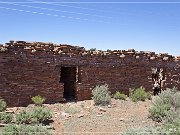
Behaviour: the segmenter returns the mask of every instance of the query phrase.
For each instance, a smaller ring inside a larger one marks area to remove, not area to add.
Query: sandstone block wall
[[[37,42],[11,41],[4,46],[0,45],[0,97],[6,100],[9,106],[28,105],[31,101],[31,97],[37,95],[41,95],[45,97],[47,103],[51,103],[64,101],[63,91],[64,93],[64,83],[60,82],[61,76],[61,66],[76,67],[77,71],[76,76],[77,76],[76,81],[74,84],[75,88],[75,99],[80,100],[91,99],[91,90],[97,85],[108,83],[111,92],[121,91],[128,94],[128,88],[136,88],[143,85],[147,91],[152,91],[153,83],[151,76],[151,67],[162,67],[165,71],[165,77],[163,89],[176,86],[180,90],[180,59],[167,54],[156,54],[153,52],[138,52],[132,49],[127,51],[123,50],[105,51],[88,51],[81,47],[66,45],[58,45],[50,43]]]

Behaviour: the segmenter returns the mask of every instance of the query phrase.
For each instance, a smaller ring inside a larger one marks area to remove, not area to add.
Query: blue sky
[[[95,48],[102,50],[112,49],[113,50],[126,50],[132,48],[138,51],[144,50],[147,51],[155,51],[156,53],[165,52],[176,56],[180,55],[180,0],[113,0],[0,0],[0,43],[4,43],[10,40],[42,41],[45,42],[62,43],[81,46],[85,47],[86,49]],[[46,2],[48,3],[41,3]]]

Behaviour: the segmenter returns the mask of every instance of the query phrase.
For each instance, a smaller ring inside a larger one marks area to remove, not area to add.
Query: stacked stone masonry
[[[163,81],[163,89],[168,88],[176,87],[180,90],[180,57],[175,57],[165,53],[161,54],[155,54],[155,52],[144,52],[142,51],[138,52],[133,49],[125,50],[104,51],[94,50],[86,50],[83,47],[73,46],[62,44],[59,45],[51,43],[17,41],[11,41],[4,45],[0,45],[0,97],[4,99],[8,104],[10,106],[24,106],[30,104],[32,96],[40,95],[45,97],[47,103],[52,103],[65,101],[64,92],[65,83],[61,81],[61,69],[64,67],[74,67],[76,70],[76,80],[72,83],[74,88],[74,98],[77,100],[82,100],[91,99],[91,90],[97,85],[108,84],[112,94],[118,91],[128,94],[129,88],[136,88],[141,86],[145,87],[147,91],[152,91],[153,83],[151,76],[152,68],[163,68],[165,72],[165,78]]]

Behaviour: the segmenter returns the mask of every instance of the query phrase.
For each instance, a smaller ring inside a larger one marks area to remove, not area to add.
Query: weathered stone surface
[[[45,97],[47,103],[51,103],[64,101],[63,93],[64,91],[64,83],[60,82],[61,74],[61,66],[74,66],[78,67],[77,75],[78,74],[75,84],[75,99],[80,100],[91,99],[91,91],[95,86],[107,83],[112,94],[118,91],[128,94],[129,88],[136,88],[141,86],[145,87],[147,91],[152,91],[153,83],[151,76],[151,67],[160,67],[165,69],[165,78],[163,88],[177,86],[180,90],[180,57],[176,57],[166,54],[156,54],[153,52],[138,52],[132,49],[128,51],[123,50],[107,51],[90,51],[86,50],[82,47],[78,47],[67,45],[58,45],[51,43],[17,41],[11,41],[10,43],[6,43],[6,46],[0,46],[0,67],[0,97],[6,100],[9,106],[29,105],[33,96],[40,95]]]

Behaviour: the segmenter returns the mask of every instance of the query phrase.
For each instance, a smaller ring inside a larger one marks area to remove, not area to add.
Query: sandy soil
[[[149,112],[148,114],[148,110],[152,105],[153,98],[152,100],[147,100],[144,102],[140,101],[136,103],[131,101],[129,98],[126,101],[122,100],[118,100],[112,99],[111,104],[107,106],[95,106],[93,101],[91,100],[64,103],[50,104],[46,104],[42,105],[50,109],[53,113],[52,123],[50,123],[50,127],[54,127],[53,133],[56,135],[62,135],[60,134],[67,135],[88,135],[94,135],[99,134],[104,135],[108,134],[113,135],[117,135],[122,133],[128,130],[128,129],[137,128],[155,127],[160,126],[159,124],[155,122],[148,118]],[[22,107],[15,107],[13,108],[7,108],[7,111],[13,111],[16,113],[26,108]],[[30,108],[35,106],[31,104],[27,107]]]
[[[45,105],[46,107],[50,108],[53,112],[54,113],[53,118],[54,123],[51,123],[51,126],[53,126],[55,130],[54,129],[54,134],[120,134],[132,128],[137,128],[154,127],[158,126],[158,123],[156,123],[150,119],[148,118],[149,112],[148,114],[148,110],[152,104],[152,100],[147,100],[144,102],[138,101],[140,102],[135,103],[127,99],[127,101],[120,100],[116,100],[112,99],[111,105],[102,107],[98,106],[94,106],[94,102],[91,100],[75,102],[67,103],[63,104]]]

